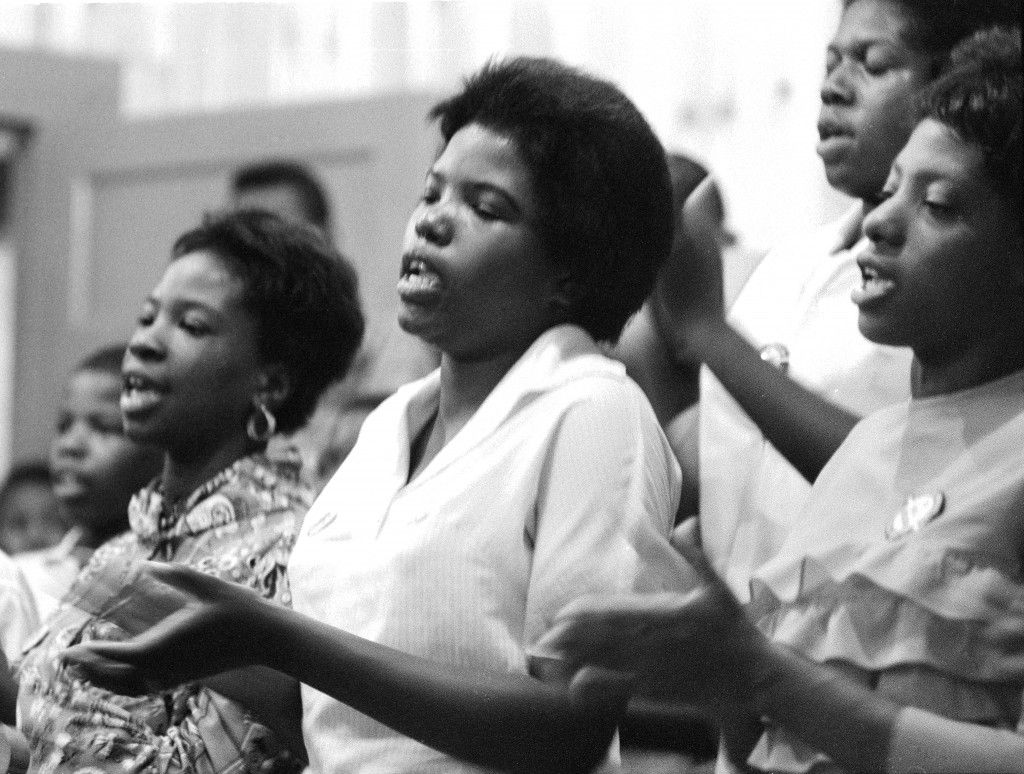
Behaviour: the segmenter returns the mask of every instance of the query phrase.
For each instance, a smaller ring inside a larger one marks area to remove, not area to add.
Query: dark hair
[[[921,99],[921,116],[938,121],[950,128],[965,142],[978,146],[983,151],[986,174],[996,190],[1005,198],[1020,219],[1019,203],[1022,197],[1022,83],[1021,29],[994,28],[979,32],[961,43],[951,54],[949,69],[926,90]]]
[[[172,260],[194,251],[209,250],[225,261],[245,285],[243,303],[256,319],[259,353],[266,362],[283,364],[291,379],[291,393],[275,411],[278,430],[287,433],[300,428],[310,416],[322,390],[345,374],[361,342],[364,326],[355,271],[328,242],[325,235],[315,229],[262,210],[245,210],[207,215],[200,226],[179,236],[172,249]]]
[[[949,53],[956,44],[976,31],[993,26],[1020,26],[1022,13],[1021,0],[886,0],[902,10],[908,23],[905,42],[913,49],[930,55],[933,59],[933,76],[937,76],[945,65]],[[848,8],[860,0],[844,0],[843,7]]]
[[[0,501],[4,500],[12,490],[23,484],[37,484],[49,487],[51,483],[50,470],[49,466],[44,460],[26,460],[12,466],[0,487]]]
[[[328,198],[322,183],[309,167],[297,161],[277,159],[258,162],[244,166],[234,173],[231,185],[236,194],[243,190],[276,186],[288,186],[294,189],[298,195],[307,220],[325,232],[330,232],[330,208]]]
[[[127,347],[126,343],[119,343],[105,346],[95,351],[77,363],[72,372],[89,371],[98,371],[120,376],[125,352]]]
[[[564,64],[545,58],[519,57],[490,62],[466,80],[460,93],[435,105],[428,116],[438,120],[445,143],[464,126],[475,123],[511,139],[530,172],[540,211],[539,234],[551,263],[568,271],[569,320],[585,328],[597,341],[615,341],[629,316],[639,308],[651,289],[658,270],[670,248],[673,223],[670,186],[664,150],[643,116],[617,87]]]

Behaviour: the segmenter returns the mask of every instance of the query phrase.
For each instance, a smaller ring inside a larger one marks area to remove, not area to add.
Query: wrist
[[[769,718],[773,716],[777,699],[778,687],[786,682],[783,676],[785,654],[779,645],[764,636],[754,643],[751,661],[749,706],[758,717]]]
[[[286,671],[289,654],[294,652],[296,645],[289,634],[288,617],[293,611],[281,604],[268,600],[261,600],[259,605],[253,616],[253,634],[251,646],[254,652],[251,663],[264,665],[279,671]]]

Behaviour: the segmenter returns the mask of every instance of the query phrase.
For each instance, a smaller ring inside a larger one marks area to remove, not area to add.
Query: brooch
[[[942,491],[920,495],[910,495],[886,529],[886,539],[893,540],[906,534],[917,531],[941,514],[946,500]]]
[[[784,372],[788,370],[790,355],[788,348],[784,345],[780,343],[770,343],[761,348],[760,353],[760,358],[776,368]]]

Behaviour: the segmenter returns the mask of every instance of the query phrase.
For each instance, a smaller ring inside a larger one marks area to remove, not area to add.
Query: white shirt
[[[602,355],[584,330],[561,325],[542,334],[489,395],[471,420],[409,484],[409,445],[437,408],[439,372],[401,389],[367,418],[355,448],[308,513],[289,565],[295,609],[360,636],[416,655],[467,668],[526,673],[529,650],[568,602],[586,594],[681,589],[690,576],[668,542],[681,484],[678,467],[647,401],[619,364]],[[480,768],[461,763],[401,735],[318,692],[303,686],[304,732],[311,768],[321,774],[381,772],[479,772]]]
[[[754,271],[729,313],[729,321],[755,348],[778,342],[789,352],[788,375],[816,393],[860,415],[910,397],[910,349],[881,346],[864,339],[857,326],[857,309],[850,299],[850,292],[862,282],[855,258],[867,241],[861,235],[860,205],[840,219],[770,251]],[[749,580],[754,570],[774,555],[802,510],[811,485],[783,458],[706,367],[701,373],[700,436],[700,518],[702,543],[711,563],[741,601],[749,600]]]
[[[22,647],[39,626],[39,619],[32,595],[22,573],[13,560],[0,550],[0,645],[9,665],[20,655]]]
[[[71,587],[84,565],[74,552],[83,537],[83,531],[77,527],[72,527],[56,546],[17,554],[13,559],[22,573],[30,590],[40,621],[46,621],[59,606],[60,601]]]

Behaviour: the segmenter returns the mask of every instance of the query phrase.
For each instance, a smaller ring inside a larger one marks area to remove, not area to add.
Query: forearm
[[[567,687],[544,682],[527,675],[460,669],[384,647],[286,609],[265,607],[262,624],[272,635],[263,640],[274,644],[266,653],[267,664],[412,738],[445,753],[477,764],[515,772],[588,772],[603,758],[627,698],[624,693],[618,701],[582,706],[569,702]]]
[[[808,481],[813,482],[824,466],[848,435],[860,417],[808,390],[762,359],[759,352],[724,320],[712,319],[692,328],[688,345],[693,355],[703,361],[774,446]]]
[[[809,660],[783,646],[764,640],[759,646],[753,704],[756,713],[797,736],[810,746],[827,754],[843,768],[862,771],[884,771],[900,707],[877,693],[851,682],[836,670]]]
[[[264,666],[251,666],[212,676],[202,681],[205,686],[244,707],[254,718],[273,731],[278,740],[289,748],[293,754],[305,761],[307,757],[301,728],[302,708],[299,682],[291,677]]]

